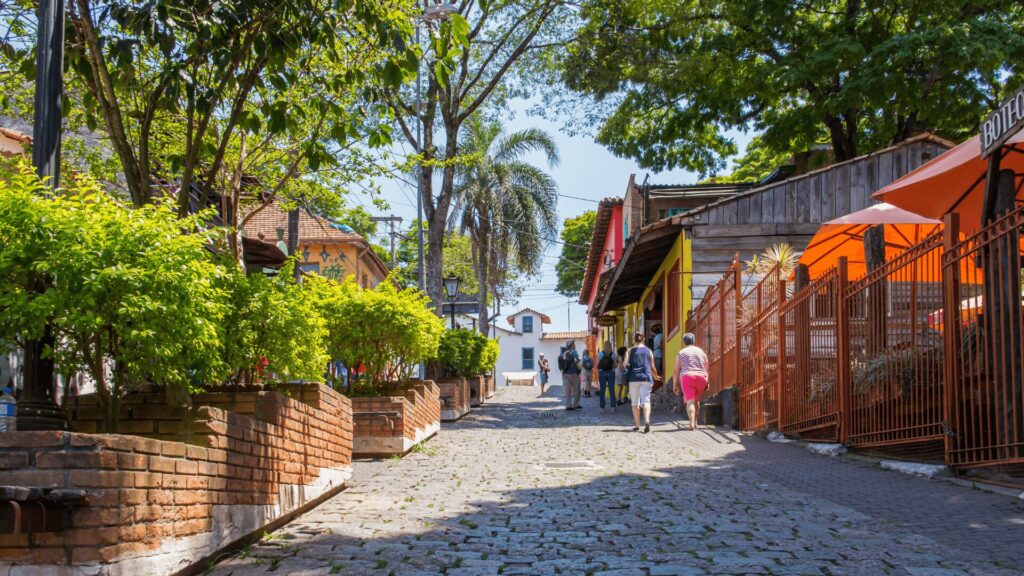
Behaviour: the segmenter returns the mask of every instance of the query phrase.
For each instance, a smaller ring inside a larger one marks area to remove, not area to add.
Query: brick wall
[[[463,378],[456,379],[438,380],[436,383],[440,390],[440,395],[442,399],[441,416],[441,421],[456,421],[470,411],[470,389],[467,380]]]
[[[33,487],[79,488],[87,491],[87,503],[73,512],[70,527],[62,532],[0,535],[0,566],[70,565],[69,573],[166,574],[181,570],[280,517],[340,488],[351,475],[351,407],[347,398],[325,387],[308,386],[295,394],[314,396],[321,409],[274,392],[239,392],[231,398],[207,398],[252,413],[247,416],[211,406],[170,409],[160,395],[141,395],[130,399],[132,418],[128,427],[157,436],[180,438],[186,442],[134,436],[57,432],[17,432],[0,436],[0,484]],[[72,422],[78,428],[94,426],[94,421],[82,418]]]
[[[472,377],[466,379],[470,389],[470,406],[475,407],[481,405],[485,396],[485,378],[482,376]]]
[[[375,456],[403,454],[417,444],[436,434],[440,427],[440,389],[430,380],[390,390],[389,396],[351,398],[354,427],[353,454],[360,456]]]

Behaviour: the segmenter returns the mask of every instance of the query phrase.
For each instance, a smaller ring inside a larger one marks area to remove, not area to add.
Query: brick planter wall
[[[387,456],[406,453],[417,444],[435,435],[440,429],[441,413],[438,386],[431,381],[416,382],[402,389],[395,389],[390,396],[356,397],[351,399],[354,425],[353,455],[366,457]]]
[[[470,403],[471,407],[476,407],[481,405],[485,397],[486,389],[485,377],[481,376],[476,376],[474,377],[467,378],[470,390]]]
[[[466,379],[460,378],[454,379],[437,380],[437,384],[440,388],[441,408],[441,421],[456,421],[462,417],[470,411],[470,391],[469,384]]]
[[[25,566],[25,574],[57,572],[57,566],[64,567],[60,574],[171,574],[197,563],[229,544],[264,528],[274,521],[340,489],[351,475],[351,409],[346,398],[326,388],[309,387],[300,391],[319,396],[325,411],[273,392],[243,392],[231,399],[241,411],[251,406],[252,415],[243,415],[206,405],[191,410],[168,408],[161,395],[132,396],[124,409],[133,413],[128,427],[188,442],[114,434],[92,434],[73,432],[17,432],[0,436],[0,484],[33,487],[75,488],[88,491],[86,503],[74,511],[67,530],[0,536],[0,565]],[[95,427],[95,421],[83,418],[72,422],[78,428]],[[85,397],[77,413],[89,417]]]
[[[495,375],[484,376],[485,380],[485,392],[483,397],[486,399],[493,397],[495,390]]]

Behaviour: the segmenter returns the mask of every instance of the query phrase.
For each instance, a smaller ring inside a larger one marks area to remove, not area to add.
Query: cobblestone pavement
[[[556,386],[540,399],[536,388],[501,388],[493,399],[402,460],[377,462],[357,472],[354,486],[212,569],[216,576],[353,574],[548,575],[640,576],[718,574],[955,576],[1024,574],[1024,504],[1008,497],[882,470],[867,463],[819,456],[797,446],[772,444],[749,435],[712,429],[686,431],[676,416],[658,416],[650,434],[633,433],[626,406],[614,414],[597,410],[596,399],[584,399],[584,410],[566,412],[560,405]]]

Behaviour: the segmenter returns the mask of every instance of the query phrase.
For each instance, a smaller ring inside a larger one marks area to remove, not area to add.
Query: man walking
[[[559,367],[562,372],[562,378],[564,390],[566,406],[566,410],[574,410],[580,408],[580,376],[581,372],[580,365],[580,357],[575,348],[575,343],[572,339],[566,342],[566,346],[559,359]]]
[[[538,366],[540,372],[539,376],[541,387],[541,395],[543,395],[549,378],[550,366],[548,361],[543,353],[540,353]]]

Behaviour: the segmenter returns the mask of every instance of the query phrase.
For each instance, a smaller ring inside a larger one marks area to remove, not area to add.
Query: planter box
[[[485,377],[485,392],[483,397],[486,399],[493,397],[495,390],[495,376],[491,375]]]
[[[481,405],[485,396],[486,390],[486,382],[484,376],[478,376],[467,378],[470,391],[470,407],[476,407]]]
[[[441,412],[441,420],[447,422],[456,421],[462,417],[470,411],[471,403],[471,395],[469,383],[463,378],[438,380],[436,383],[440,390]]]
[[[303,393],[331,410],[323,410],[275,392],[250,390],[210,398],[210,402],[236,403],[248,416],[211,406],[169,407],[162,393],[129,394],[121,413],[128,413],[127,427],[151,432],[134,435],[69,432],[13,432],[0,437],[0,477],[5,485],[86,491],[85,503],[72,507],[63,530],[0,536],[0,565],[16,567],[10,573],[111,574],[171,574],[191,568],[199,572],[223,547],[265,529],[337,493],[351,476],[351,419],[348,399],[327,387],[304,384]],[[95,404],[87,395],[70,411],[75,428],[95,428]],[[155,437],[177,438],[185,441],[164,440]]]
[[[351,398],[354,424],[353,455],[361,457],[383,457],[405,454],[417,444],[435,435],[441,427],[440,389],[430,380],[391,390],[388,396],[362,397]]]

